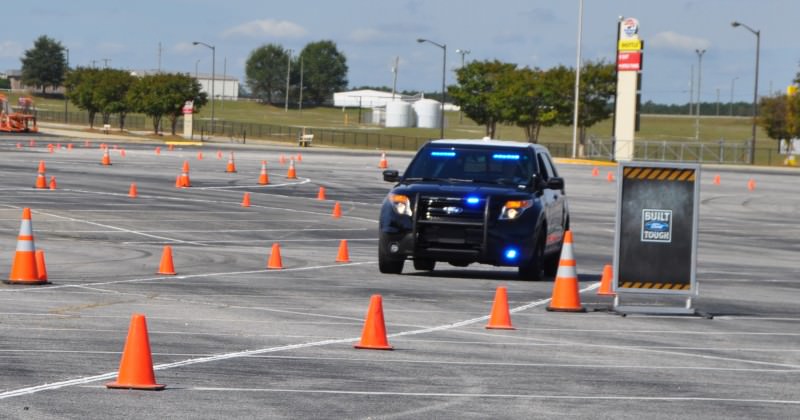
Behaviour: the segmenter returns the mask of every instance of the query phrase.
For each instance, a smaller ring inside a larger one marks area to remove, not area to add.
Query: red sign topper
[[[641,63],[642,53],[639,51],[619,51],[617,59],[617,71],[637,71],[641,70]]]

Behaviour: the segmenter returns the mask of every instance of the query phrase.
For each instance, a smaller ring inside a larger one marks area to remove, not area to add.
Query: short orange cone
[[[301,154],[299,152],[296,157],[296,159],[298,162],[302,162],[302,158],[303,159]]]
[[[226,168],[226,172],[229,173],[237,173],[234,161],[234,156],[232,151],[230,155]]]
[[[360,342],[353,347],[360,349],[393,350],[393,347],[389,345],[387,338],[383,313],[382,304],[382,297],[379,295],[372,295],[364,325]]]
[[[600,285],[597,295],[600,296],[614,296],[617,294],[612,291],[613,271],[613,266],[606,264],[603,269]]]
[[[265,159],[262,163],[261,171],[258,180],[258,184],[262,185],[266,185],[269,184],[269,178],[267,172],[266,166],[266,162]]]
[[[90,147],[90,142],[87,140],[85,140],[84,143],[84,147]]]
[[[161,147],[157,147],[159,146],[155,147],[154,151],[156,155],[160,155],[161,153]]]
[[[101,162],[102,165],[107,166],[111,165],[111,161],[107,147],[104,151],[104,153]]]
[[[120,156],[122,157],[126,157],[126,153],[124,149],[120,149]]]
[[[753,178],[752,179],[751,177],[747,183],[747,187],[748,191],[754,191],[756,187],[756,183]]]
[[[130,325],[120,364],[117,380],[106,384],[107,388],[118,389],[162,390],[167,386],[155,383],[155,378],[145,316],[141,314],[133,314]]]
[[[217,153],[217,159],[222,159],[223,155],[222,151],[220,150],[218,150]]]
[[[138,196],[138,192],[137,187],[135,182],[130,185],[128,197],[133,198],[137,198]]]
[[[182,167],[182,172],[186,172],[187,174],[190,170],[189,160],[188,162],[188,160],[185,160]]]
[[[181,186],[181,179],[180,175],[176,175],[175,187],[178,188],[182,187]]]
[[[190,169],[188,160],[187,160],[183,162],[182,170],[179,181],[179,187],[184,188],[192,187],[191,186],[191,184],[189,176],[189,169]]]
[[[382,152],[381,157],[379,161],[378,168],[383,169],[389,168],[388,167],[388,162],[386,158],[386,153],[384,152]]]
[[[243,196],[243,198],[241,204],[242,207],[250,207],[250,194],[249,192],[245,192]]]
[[[73,149],[73,144],[71,143],[70,142],[67,146],[67,150],[70,151],[74,150]]]
[[[48,144],[48,152],[50,153],[54,153],[54,148],[53,144]]]
[[[49,189],[52,190],[56,190],[57,188],[56,178],[53,176],[51,176],[49,184]]]
[[[280,247],[278,243],[273,243],[271,251],[268,261],[267,268],[270,269],[283,269],[282,262],[280,251]]]
[[[39,279],[35,254],[35,248],[31,216],[31,212],[29,208],[24,208],[21,223],[15,255],[7,284],[25,284],[32,285],[45,284],[46,282]]]
[[[607,181],[610,182],[614,182],[615,180],[615,178],[613,172],[609,171],[607,174]]]
[[[43,173],[39,173],[35,182],[35,188],[40,189],[46,189],[47,187],[47,183],[45,175]]]
[[[171,246],[167,245],[163,248],[162,256],[159,268],[157,274],[168,275],[173,275],[177,274],[175,271],[174,267],[172,254],[172,250]]]
[[[287,179],[297,179],[295,166],[294,163],[294,159],[290,160],[290,165],[287,171],[287,176],[286,174]]]
[[[713,185],[720,185],[721,183],[721,178],[719,174],[718,174],[714,176],[713,181]]]
[[[279,162],[280,164],[284,164],[286,163],[286,159],[284,155],[280,155]]]
[[[335,202],[332,214],[332,217],[336,218],[340,218],[342,216],[342,212],[340,203],[338,201],[336,202]]]
[[[203,154],[202,152],[198,152],[197,157],[198,160],[203,160]]]
[[[553,288],[551,303],[546,309],[550,311],[577,312],[585,312],[585,308],[581,305],[578,287],[578,279],[576,269],[576,262],[574,258],[572,233],[569,229],[565,235],[557,273]]]
[[[493,304],[489,321],[485,328],[488,329],[502,329],[511,330],[515,329],[511,323],[510,314],[507,297],[507,290],[505,286],[501,286],[496,289],[495,299]]]
[[[319,189],[317,197],[317,200],[326,200],[326,191],[324,187],[320,186]]]
[[[600,170],[599,172],[599,168],[595,167],[592,170],[592,174],[591,172],[592,177],[596,177],[599,176]]]
[[[174,151],[174,145],[172,144],[168,144],[168,151]]]
[[[337,256],[335,262],[347,263],[350,262],[349,255],[347,240],[341,240],[340,243]]]
[[[44,250],[35,250],[35,258],[37,267],[38,277],[39,280],[47,282],[48,278],[45,259]]]

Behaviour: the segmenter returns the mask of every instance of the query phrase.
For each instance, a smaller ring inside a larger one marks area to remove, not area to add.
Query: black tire
[[[559,247],[559,250],[549,255],[544,258],[543,269],[546,276],[552,277],[556,275],[558,270],[559,263],[560,261],[561,247]]]
[[[422,258],[415,258],[413,261],[413,265],[415,270],[424,271],[433,271],[436,265],[436,261],[432,259]]]
[[[378,254],[379,264],[379,272],[386,274],[401,274],[404,264],[405,258],[401,257],[393,257],[388,254],[388,243],[383,237],[379,241],[379,250]]]
[[[544,243],[542,234],[541,233],[537,236],[536,245],[533,254],[530,260],[526,261],[518,267],[518,272],[519,278],[523,280],[538,281],[542,280],[542,274],[544,258]]]

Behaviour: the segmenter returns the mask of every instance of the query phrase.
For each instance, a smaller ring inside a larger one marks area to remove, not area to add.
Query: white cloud
[[[248,22],[232,27],[224,31],[222,37],[263,37],[265,36],[279,38],[297,38],[307,35],[306,29],[299,25],[288,21],[280,21],[269,19],[262,19]]]
[[[0,58],[17,58],[23,56],[23,49],[21,45],[13,41],[0,41]]]
[[[646,41],[646,47],[683,51],[697,49],[707,49],[711,44],[709,40],[702,38],[693,37],[670,31],[658,33],[650,39]]]

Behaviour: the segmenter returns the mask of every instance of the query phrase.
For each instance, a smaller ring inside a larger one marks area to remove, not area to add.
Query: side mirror
[[[565,185],[564,180],[562,177],[552,177],[547,181],[546,188],[552,189],[555,190],[563,190]]]
[[[399,180],[400,176],[398,170],[389,169],[382,172],[383,176],[383,180],[387,182],[396,182]]]

